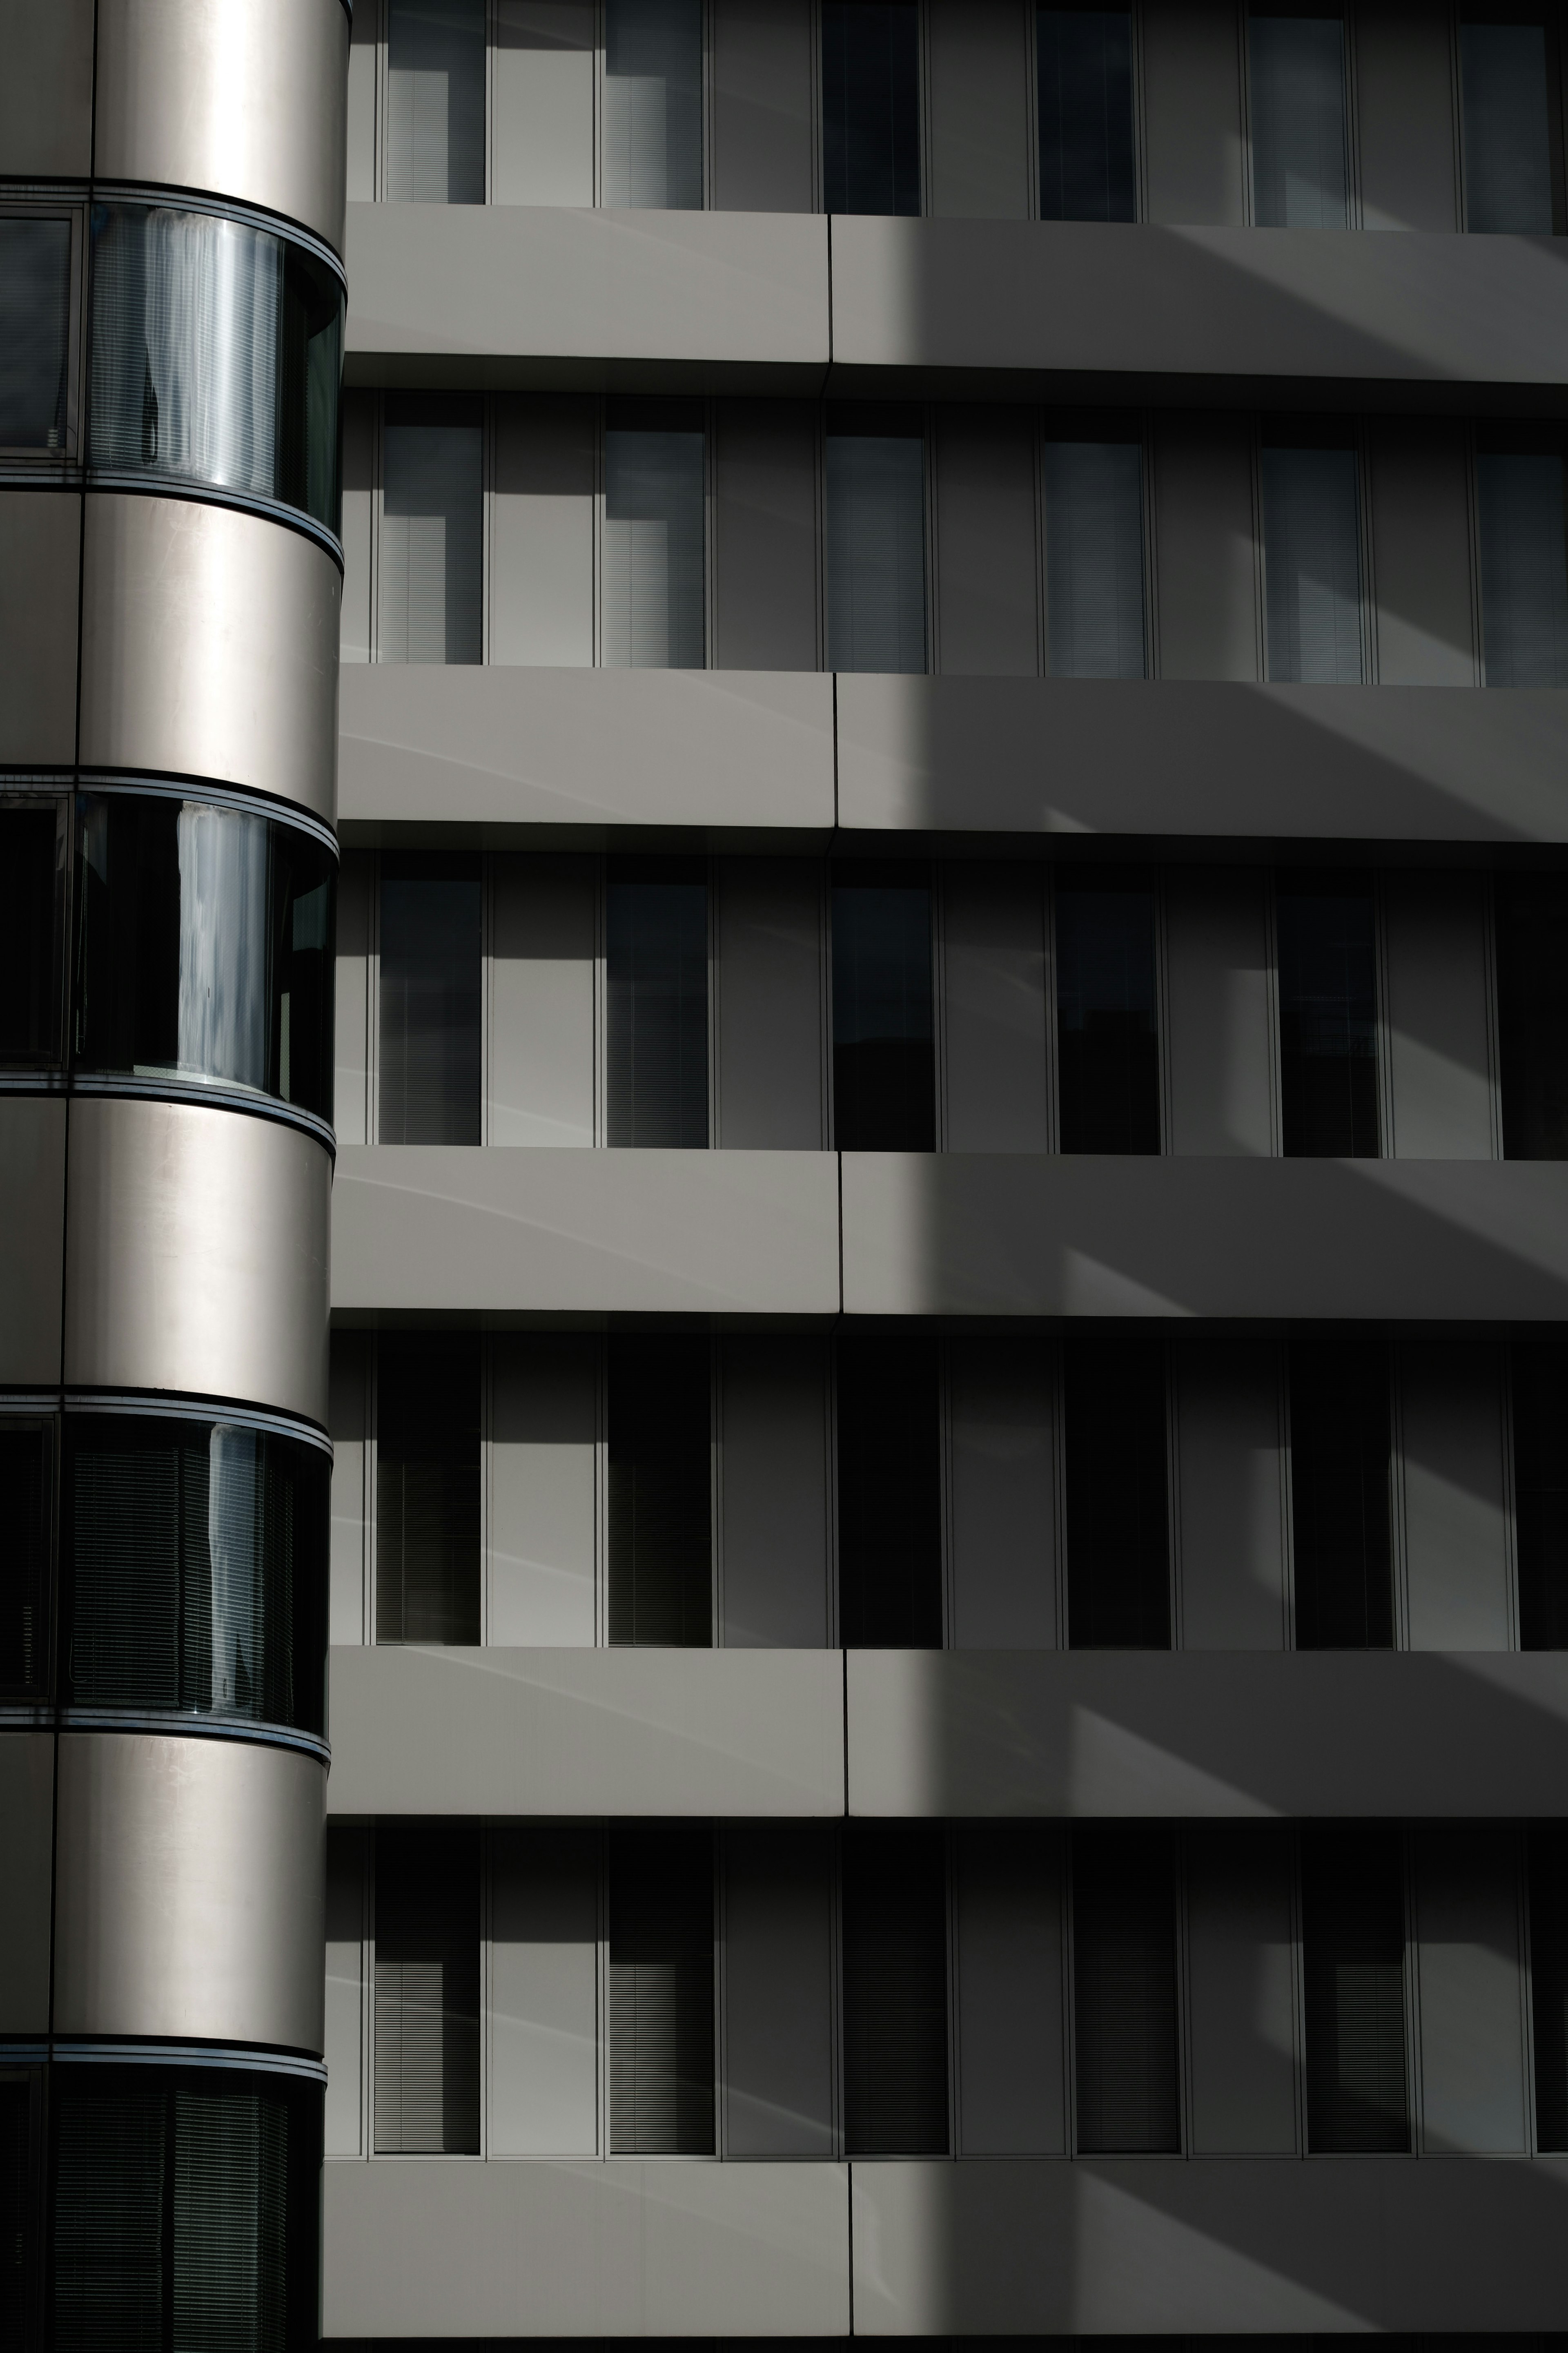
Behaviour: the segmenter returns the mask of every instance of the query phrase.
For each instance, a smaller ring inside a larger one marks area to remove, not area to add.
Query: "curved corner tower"
[[[326,1599],[330,1463],[326,1420],[339,543],[337,473],[347,7],[331,0],[21,0],[0,131],[0,1856],[10,1916],[0,1954],[0,2342],[58,2348],[287,2348],[316,2338],[319,2299]]]

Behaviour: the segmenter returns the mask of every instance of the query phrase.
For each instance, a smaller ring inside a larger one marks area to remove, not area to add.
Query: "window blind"
[[[480,1370],[479,1340],[467,1335],[431,1338],[384,1333],[378,1345],[376,1395],[377,1459],[377,1642],[479,1643],[480,1629]]]
[[[1171,1636],[1164,1349],[1160,1342],[1074,1341],[1064,1351],[1065,1482],[1068,1583],[1068,1640],[1073,1648],[1169,1648]]]
[[[1354,876],[1300,874],[1280,879],[1277,907],[1284,1148],[1288,1156],[1376,1157],[1379,1151],[1376,1029],[1375,917],[1370,884]]]
[[[384,662],[448,666],[477,665],[483,659],[483,409],[478,397],[388,396],[384,404],[383,442],[383,508],[380,541],[379,659]]]
[[[1309,2147],[1314,2152],[1405,2151],[1409,2146],[1405,2021],[1403,1862],[1396,1831],[1312,1831],[1303,1839],[1302,1860]]]
[[[702,92],[702,13],[700,0],[605,0],[604,202],[608,206],[662,209],[701,209],[703,201]]]
[[[609,2086],[611,2149],[625,2154],[710,2154],[714,2149],[713,1863],[711,1835],[708,1829],[638,1827],[613,1830],[609,1844]]]
[[[1290,1477],[1297,1649],[1389,1648],[1394,1641],[1389,1480],[1391,1454],[1389,1374],[1386,1343],[1381,1332],[1348,1335],[1313,1333],[1292,1335],[1289,1351]]]
[[[1254,221],[1260,227],[1342,228],[1347,225],[1347,196],[1343,26],[1339,16],[1250,14],[1247,22]]]
[[[613,1339],[608,1351],[609,1629],[611,1643],[706,1648],[712,1641],[712,1442],[710,1343],[702,1338],[663,1340]]]
[[[479,859],[385,856],[381,868],[380,941],[378,1140],[386,1145],[477,1145],[480,1139],[481,972],[481,882]]]
[[[605,411],[603,619],[603,659],[607,667],[701,669],[706,661],[706,438],[700,405],[678,399],[611,401]]]
[[[606,894],[607,1040],[606,1136],[611,1147],[705,1148],[709,1142],[709,894],[706,865],[703,861],[613,860],[608,866]]]
[[[943,1628],[940,1445],[940,1365],[936,1343],[912,1335],[890,1341],[853,1339],[839,1344],[836,1379],[840,1639],[847,1648],[941,1648]]]
[[[1154,893],[1145,876],[1127,873],[1114,885],[1058,869],[1055,894],[1060,1148],[1065,1152],[1157,1154],[1162,1145],[1154,933]]]
[[[935,1148],[936,1097],[930,871],[920,863],[885,865],[844,864],[836,869],[832,896],[832,959],[835,1143],[840,1150],[930,1151]]]
[[[828,214],[915,215],[921,211],[920,30],[917,0],[825,0],[821,16],[825,208]]]
[[[1074,2007],[1078,2149],[1086,2154],[1176,2153],[1181,2147],[1173,1857],[1167,1830],[1117,1830],[1076,1831],[1072,1869]]]
[[[1547,28],[1543,23],[1461,23],[1459,32],[1465,225],[1469,231],[1550,236],[1553,228],[1552,181]]]
[[[843,1963],[847,2147],[852,2156],[945,2155],[949,2147],[947,1914],[944,1833],[935,1825],[872,1825],[851,1822],[846,1826],[843,1847]]]
[[[26,2343],[31,2304],[32,2182],[30,2113],[31,2089],[26,2080],[0,2081],[0,2344],[20,2347]]]
[[[374,2147],[379,2153],[476,2153],[479,2147],[479,2003],[480,1952],[479,1831],[473,1823],[447,1822],[436,1825],[377,1827],[375,1850]]]
[[[384,195],[393,203],[481,204],[485,201],[486,0],[390,0],[387,22],[387,144]]]
[[[1041,216],[1046,219],[1131,221],[1136,214],[1132,102],[1131,15],[1121,9],[1068,9],[1042,6],[1037,12],[1040,195]]]

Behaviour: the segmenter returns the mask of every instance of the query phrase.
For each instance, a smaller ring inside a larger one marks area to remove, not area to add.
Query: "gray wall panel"
[[[1193,2151],[1197,2155],[1290,2155],[1297,2150],[1295,1991],[1292,1958],[1292,1847],[1287,1830],[1226,1828],[1224,1831],[1194,1828],[1184,1841]]]
[[[1397,426],[1373,424],[1369,436],[1373,580],[1376,605],[1377,676],[1383,685],[1472,686],[1479,683],[1471,586],[1470,502],[1464,427],[1447,422],[1401,420]]]
[[[1040,667],[1034,424],[1030,411],[1001,407],[981,409],[953,406],[937,411],[935,448],[937,665],[946,674],[1034,676]]]
[[[1063,1850],[1059,1834],[1030,1826],[1002,1831],[972,1824],[960,1833],[957,1853],[955,2010],[959,2092],[958,2152],[964,2158],[1060,2154],[1066,2147],[1063,1978]]]
[[[716,869],[718,1142],[727,1149],[819,1151],[826,1143],[824,876],[820,863],[775,858],[724,860]]]
[[[952,1642],[958,1649],[1054,1648],[1058,1638],[1057,1556],[1056,1390],[1054,1351],[1040,1343],[975,1338],[952,1340],[948,1350],[950,1454],[948,1470]]]
[[[338,1145],[365,1145],[369,1140],[371,1059],[370,1019],[374,877],[371,859],[363,853],[350,851],[342,854],[338,891],[335,987],[333,1127]]]
[[[579,857],[500,855],[492,861],[486,1141],[490,1145],[592,1146],[595,1139],[595,1037],[599,875],[595,860]]]
[[[369,393],[345,392],[342,403],[342,489],[341,533],[344,559],[340,631],[340,661],[363,665],[373,659],[372,575],[373,512],[375,491],[375,396]]]
[[[0,1381],[18,1385],[55,1385],[61,1374],[61,1286],[64,1244],[67,1107],[63,1098],[0,1098],[0,1293],[7,1306],[0,1320]]]
[[[1046,949],[1046,872],[1037,862],[1026,860],[1005,865],[953,861],[944,869],[942,882],[942,1003],[946,1148],[954,1151],[1040,1152],[1048,1149],[1052,1132]]]
[[[24,178],[86,177],[91,169],[94,0],[12,0],[5,16],[6,72],[0,79],[0,148],[7,172]]]
[[[1510,1825],[1493,1824],[1482,1829],[1424,1828],[1413,1834],[1411,1854],[1419,1992],[1421,2147],[1426,2154],[1522,2152],[1527,2145],[1526,2051],[1517,1838]]]
[[[1245,219],[1247,175],[1241,96],[1241,59],[1237,10],[1226,0],[1163,0],[1142,17],[1142,78],[1147,216],[1153,224],[1238,225]]]
[[[499,397],[493,410],[493,492],[490,504],[489,659],[496,665],[590,667],[595,659],[595,509],[596,422],[594,403],[579,397]]]
[[[815,108],[813,30],[810,0],[729,0],[714,13],[711,39],[711,201],[720,210],[809,214],[817,201],[813,129]]]
[[[1273,1150],[1273,1035],[1267,876],[1259,870],[1173,867],[1165,874],[1166,1005],[1172,1148],[1179,1154],[1268,1155]]]
[[[374,201],[377,193],[378,99],[377,65],[379,15],[364,8],[352,24],[346,85],[346,195],[348,201]]]
[[[325,1938],[326,1960],[323,2051],[329,2072],[324,2120],[324,2154],[330,2158],[356,2157],[364,2152],[364,2061],[365,1940],[369,1932],[366,1873],[366,1832],[359,1828],[338,1826],[330,1832],[326,1843]]]
[[[50,1922],[54,1806],[55,1745],[53,1733],[8,1729],[0,1734],[0,1883],[6,1890],[7,1931],[0,1940],[0,2034],[42,2036],[49,2027]]]
[[[580,1335],[498,1334],[492,1342],[487,1613],[486,1639],[496,1645],[592,1646],[595,1638],[595,1568],[598,1513],[599,1343]]]
[[[1030,209],[1028,57],[1026,14],[1019,0],[926,0],[929,185],[925,209],[935,216],[1026,218]]]
[[[1489,1012],[1489,987],[1485,875],[1473,871],[1392,872],[1385,880],[1384,904],[1393,1149],[1399,1157],[1489,1161],[1496,1150]]]
[[[374,1341],[370,1335],[342,1330],[331,1336],[328,1428],[333,1445],[330,1575],[330,1641],[347,1645],[362,1643],[368,1638],[367,1564],[369,1525],[369,1404]]]
[[[52,490],[0,490],[0,761],[15,766],[69,765],[75,757],[78,602],[81,517],[79,494]]]
[[[1259,675],[1257,575],[1250,425],[1244,417],[1194,417],[1167,415],[1158,419],[1153,468],[1160,670],[1164,679],[1254,680]]]
[[[775,1335],[728,1336],[721,1346],[720,1415],[721,1610],[725,1646],[739,1648],[817,1648],[829,1641],[829,1552],[832,1503],[829,1481],[829,1357],[825,1338]]]
[[[723,2100],[721,2147],[727,2158],[827,2158],[832,2154],[835,2116],[834,1980],[834,1856],[827,1825],[726,1829],[722,1842]]]
[[[1187,1649],[1225,1651],[1279,1650],[1286,1640],[1285,1480],[1280,1352],[1274,1340],[1180,1340],[1172,1351],[1177,1428],[1181,1643]]]
[[[714,664],[719,670],[815,670],[820,666],[817,412],[807,404],[754,401],[720,403],[715,413],[713,451]]]
[[[1399,1402],[1403,1462],[1408,1641],[1412,1650],[1506,1651],[1514,1643],[1505,1493],[1502,1351],[1490,1339],[1404,1334],[1399,1342]]]
[[[598,2146],[598,2031],[597,1958],[600,1836],[596,1831],[505,1828],[491,1833],[488,2155],[497,2158],[593,2156]]]
[[[595,0],[497,0],[490,46],[491,150],[490,200],[495,205],[591,206],[595,201]]]
[[[1359,0],[1354,21],[1355,90],[1363,222],[1365,228],[1450,232],[1460,227],[1458,200],[1455,111],[1449,12],[1436,0]]]

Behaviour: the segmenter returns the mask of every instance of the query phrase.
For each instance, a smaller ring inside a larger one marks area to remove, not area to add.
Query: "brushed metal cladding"
[[[85,178],[92,169],[92,91],[95,0],[8,0],[4,17],[4,72],[0,74],[0,159],[5,174],[22,179]]]
[[[335,814],[340,572],[324,547],[285,524],[217,505],[132,494],[89,493],[84,543],[79,760],[85,767],[138,769],[229,782],[301,805],[330,824]]]
[[[61,1376],[61,1285],[64,1247],[67,1106],[63,1097],[0,1096],[0,1386],[54,1385]]]
[[[55,1740],[51,1731],[0,1730],[0,1883],[5,1890],[5,1931],[0,1937],[0,2036],[44,2034],[47,2031],[49,2012],[49,1915],[53,1836]]]
[[[100,178],[192,188],[234,198],[300,222],[341,252],[343,228],[345,157],[343,132],[349,37],[349,17],[340,0],[117,0],[99,10],[95,90],[96,172]]]
[[[325,2337],[847,2337],[849,2327],[848,2167],[833,2163],[706,2164],[631,2159],[464,2164],[409,2158],[392,2164],[331,2163],[324,2168],[322,2330]]]
[[[319,1760],[300,1751],[244,1741],[95,1731],[59,1736],[53,2027],[60,2034],[150,2036],[248,2042],[319,2052],[322,2046],[324,1900],[324,1771]]]
[[[1561,2329],[1568,2320],[1568,2280],[1559,2257],[1568,2158],[1447,2158],[1437,2162],[1342,2156],[1296,2164],[1231,2158],[1093,2158],[1075,2162],[856,2163],[852,2168],[855,2334],[858,2336],[1205,2334]]]
[[[844,1808],[841,1658],[829,1651],[435,1648],[334,1648],[331,1653],[332,1764],[328,1803],[333,1815],[804,1817],[840,1815]]]
[[[210,1107],[80,1096],[72,1101],[66,1250],[64,1377],[67,1385],[170,1390],[255,1402],[326,1423],[328,1365],[327,1313],[331,1160],[319,1141],[280,1123]]]
[[[0,491],[0,764],[16,767],[68,766],[74,759],[76,737],[77,624],[81,527],[80,494],[58,489]]]

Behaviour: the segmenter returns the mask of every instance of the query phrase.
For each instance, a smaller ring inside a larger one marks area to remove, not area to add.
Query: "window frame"
[[[88,204],[78,190],[51,198],[43,187],[35,192],[24,189],[0,198],[0,219],[68,220],[70,233],[67,325],[67,389],[65,445],[58,451],[31,449],[15,445],[0,445],[0,480],[24,482],[76,472],[82,460],[83,397],[87,330],[86,267]]]

